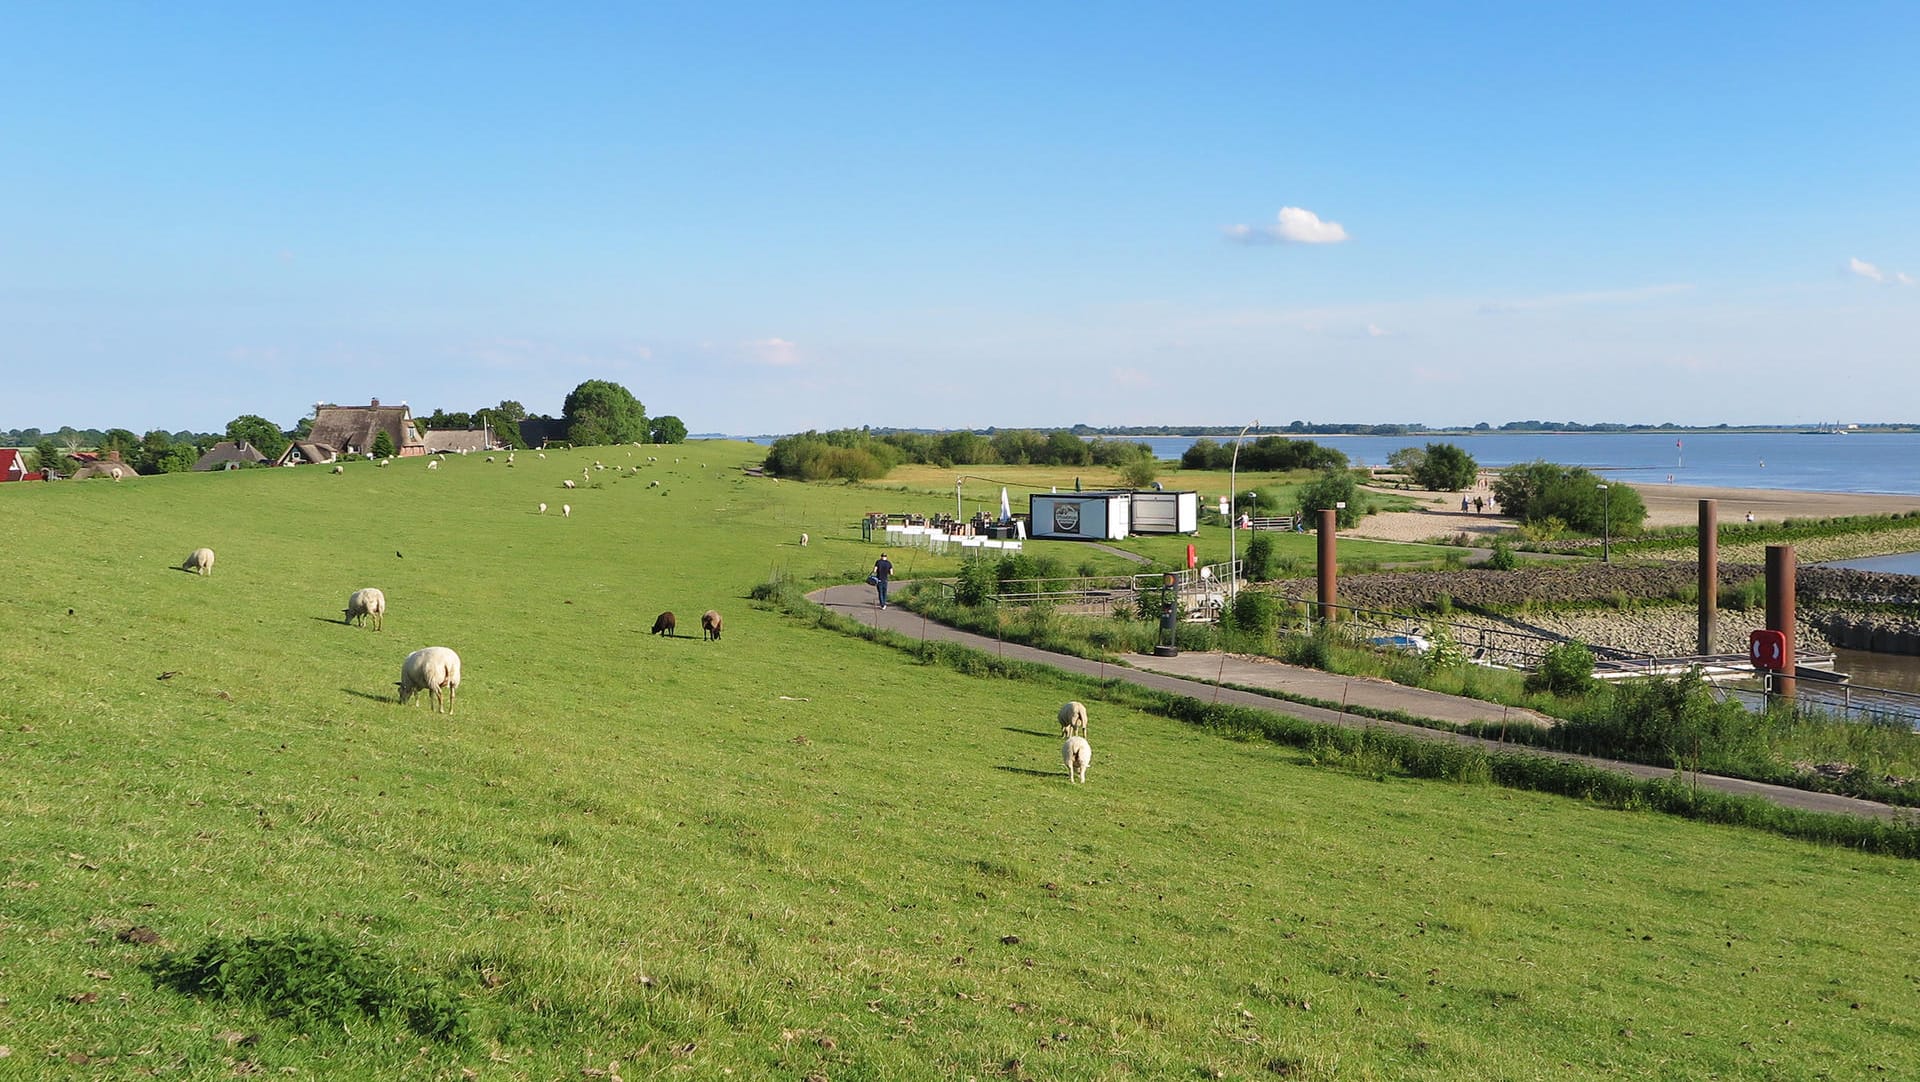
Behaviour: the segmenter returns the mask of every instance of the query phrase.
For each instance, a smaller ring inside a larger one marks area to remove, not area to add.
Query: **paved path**
[[[1368,718],[1205,682],[1196,676],[1222,664],[1218,654],[1185,653],[1174,659],[1130,657],[1131,664],[1177,667],[1186,675],[1081,658],[999,641],[943,625],[893,605],[884,611],[875,606],[873,589],[859,583],[822,589],[807,595],[815,602],[865,623],[912,637],[965,644],[988,653],[1102,679],[1121,679],[1160,691],[1352,728],[1370,727],[1435,741],[1478,746],[1490,752],[1516,752],[1546,756],[1644,779],[1672,778],[1672,769],[1512,745],[1457,733]],[[1784,807],[1891,820],[1913,819],[1916,811],[1865,800],[1700,773],[1696,782],[1700,788],[1763,799]],[[1434,697],[1457,704],[1448,709],[1482,712],[1471,716],[1499,718],[1500,706],[1379,681],[1353,678],[1347,703],[1397,710],[1416,716],[1445,717],[1432,711]],[[1306,673],[1346,686],[1348,678],[1292,666],[1246,661],[1243,669],[1230,669],[1228,682],[1294,691],[1290,681],[1307,679]],[[1341,695],[1304,690],[1296,693],[1341,702]]]

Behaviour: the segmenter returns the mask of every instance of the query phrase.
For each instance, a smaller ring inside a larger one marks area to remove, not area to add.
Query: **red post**
[[[1714,653],[1717,637],[1717,500],[1701,499],[1698,503],[1698,586],[1697,610],[1698,616],[1697,653],[1703,656]]]
[[[1796,692],[1795,676],[1797,668],[1795,623],[1796,560],[1794,547],[1790,545],[1768,545],[1766,549],[1766,627],[1784,635],[1783,669],[1774,681],[1774,690],[1786,697],[1792,698]]]

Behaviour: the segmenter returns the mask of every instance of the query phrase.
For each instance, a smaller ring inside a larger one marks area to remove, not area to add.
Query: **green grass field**
[[[570,493],[584,463],[639,464],[616,447],[485,462],[260,471],[0,488],[13,579],[0,595],[0,828],[0,1078],[228,1078],[244,1074],[373,1079],[754,1078],[1101,1078],[1487,1079],[1912,1077],[1920,1069],[1913,863],[1529,793],[1362,775],[1320,767],[1310,752],[1221,739],[1158,717],[1090,701],[1093,766],[1083,788],[1064,781],[1053,711],[1067,694],[1047,680],[973,678],[749,604],[744,595],[773,575],[862,577],[880,547],[858,543],[858,513],[920,498],[890,485],[802,485],[741,476],[758,448],[693,443],[626,478],[610,468]],[[398,1014],[322,1022],[263,1003],[183,995],[142,967],[222,938],[323,932],[380,953],[453,999],[467,1020],[459,1040],[427,1039]],[[394,703],[401,658],[426,644],[454,647],[466,663],[456,714]],[[379,634],[338,622],[349,591],[381,586],[392,606]],[[199,544],[219,553],[207,578],[174,569]],[[720,643],[698,640],[697,616],[712,607],[727,619]],[[894,554],[904,574],[952,570],[924,553]],[[682,638],[646,634],[661,609],[679,614]]]

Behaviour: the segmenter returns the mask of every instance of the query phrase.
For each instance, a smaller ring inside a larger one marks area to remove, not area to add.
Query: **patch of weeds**
[[[456,1040],[465,1032],[466,1020],[459,1001],[435,982],[411,976],[372,945],[354,944],[324,932],[295,932],[280,936],[211,939],[194,952],[169,955],[143,966],[157,985],[186,995],[245,1001],[263,1007],[272,1017],[337,1025],[356,1016],[378,1018],[398,1015],[417,1035],[438,1040]]]

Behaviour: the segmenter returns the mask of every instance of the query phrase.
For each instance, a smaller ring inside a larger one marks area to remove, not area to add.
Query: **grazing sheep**
[[[563,488],[571,490],[576,488],[576,484],[571,478],[563,480]]]
[[[809,545],[809,535],[803,531],[800,536],[800,547],[806,547]]]
[[[540,514],[544,514],[547,509],[547,504],[543,502],[538,504],[538,510]]]
[[[1062,705],[1057,714],[1063,737],[1074,735],[1084,735],[1087,730],[1087,716],[1085,706],[1077,701],[1071,701]]]
[[[562,504],[563,517],[570,517],[570,513],[571,509],[569,504]]]
[[[507,464],[512,464],[514,460],[514,453],[510,451],[506,458]]]
[[[344,465],[335,464],[331,472],[337,475],[344,473]]]
[[[427,469],[432,470],[437,470],[439,467],[439,461],[435,459],[429,461],[427,464]]]
[[[400,704],[405,705],[414,694],[424,692],[428,694],[431,708],[453,713],[455,696],[460,680],[461,660],[453,650],[442,647],[428,647],[410,653],[403,664],[398,696]]]
[[[657,487],[660,485],[660,481],[657,479],[651,480],[648,487],[651,488]]]
[[[192,551],[182,564],[182,570],[204,575],[210,575],[215,561],[215,552],[209,548],[202,547]]]
[[[375,631],[383,630],[383,619],[386,603],[383,591],[376,588],[365,588],[354,591],[350,596],[347,607],[343,612],[343,622],[351,622],[364,627],[369,616],[372,620]]]
[[[664,611],[657,616],[650,633],[672,637],[677,637],[675,613],[669,611]]]
[[[384,459],[376,463],[377,468],[385,468],[389,463],[391,459]]]
[[[1091,760],[1091,746],[1085,738],[1077,735],[1070,735],[1064,740],[1062,748],[1063,762],[1066,767],[1070,780],[1077,783],[1084,783],[1087,768]]]
[[[490,455],[485,458],[485,462],[490,463],[495,462],[495,457]]]
[[[720,639],[722,627],[722,617],[716,610],[708,610],[701,615],[701,624],[703,632],[703,639],[716,641]]]
[[[542,452],[537,452],[537,457],[543,461],[547,456]]]

